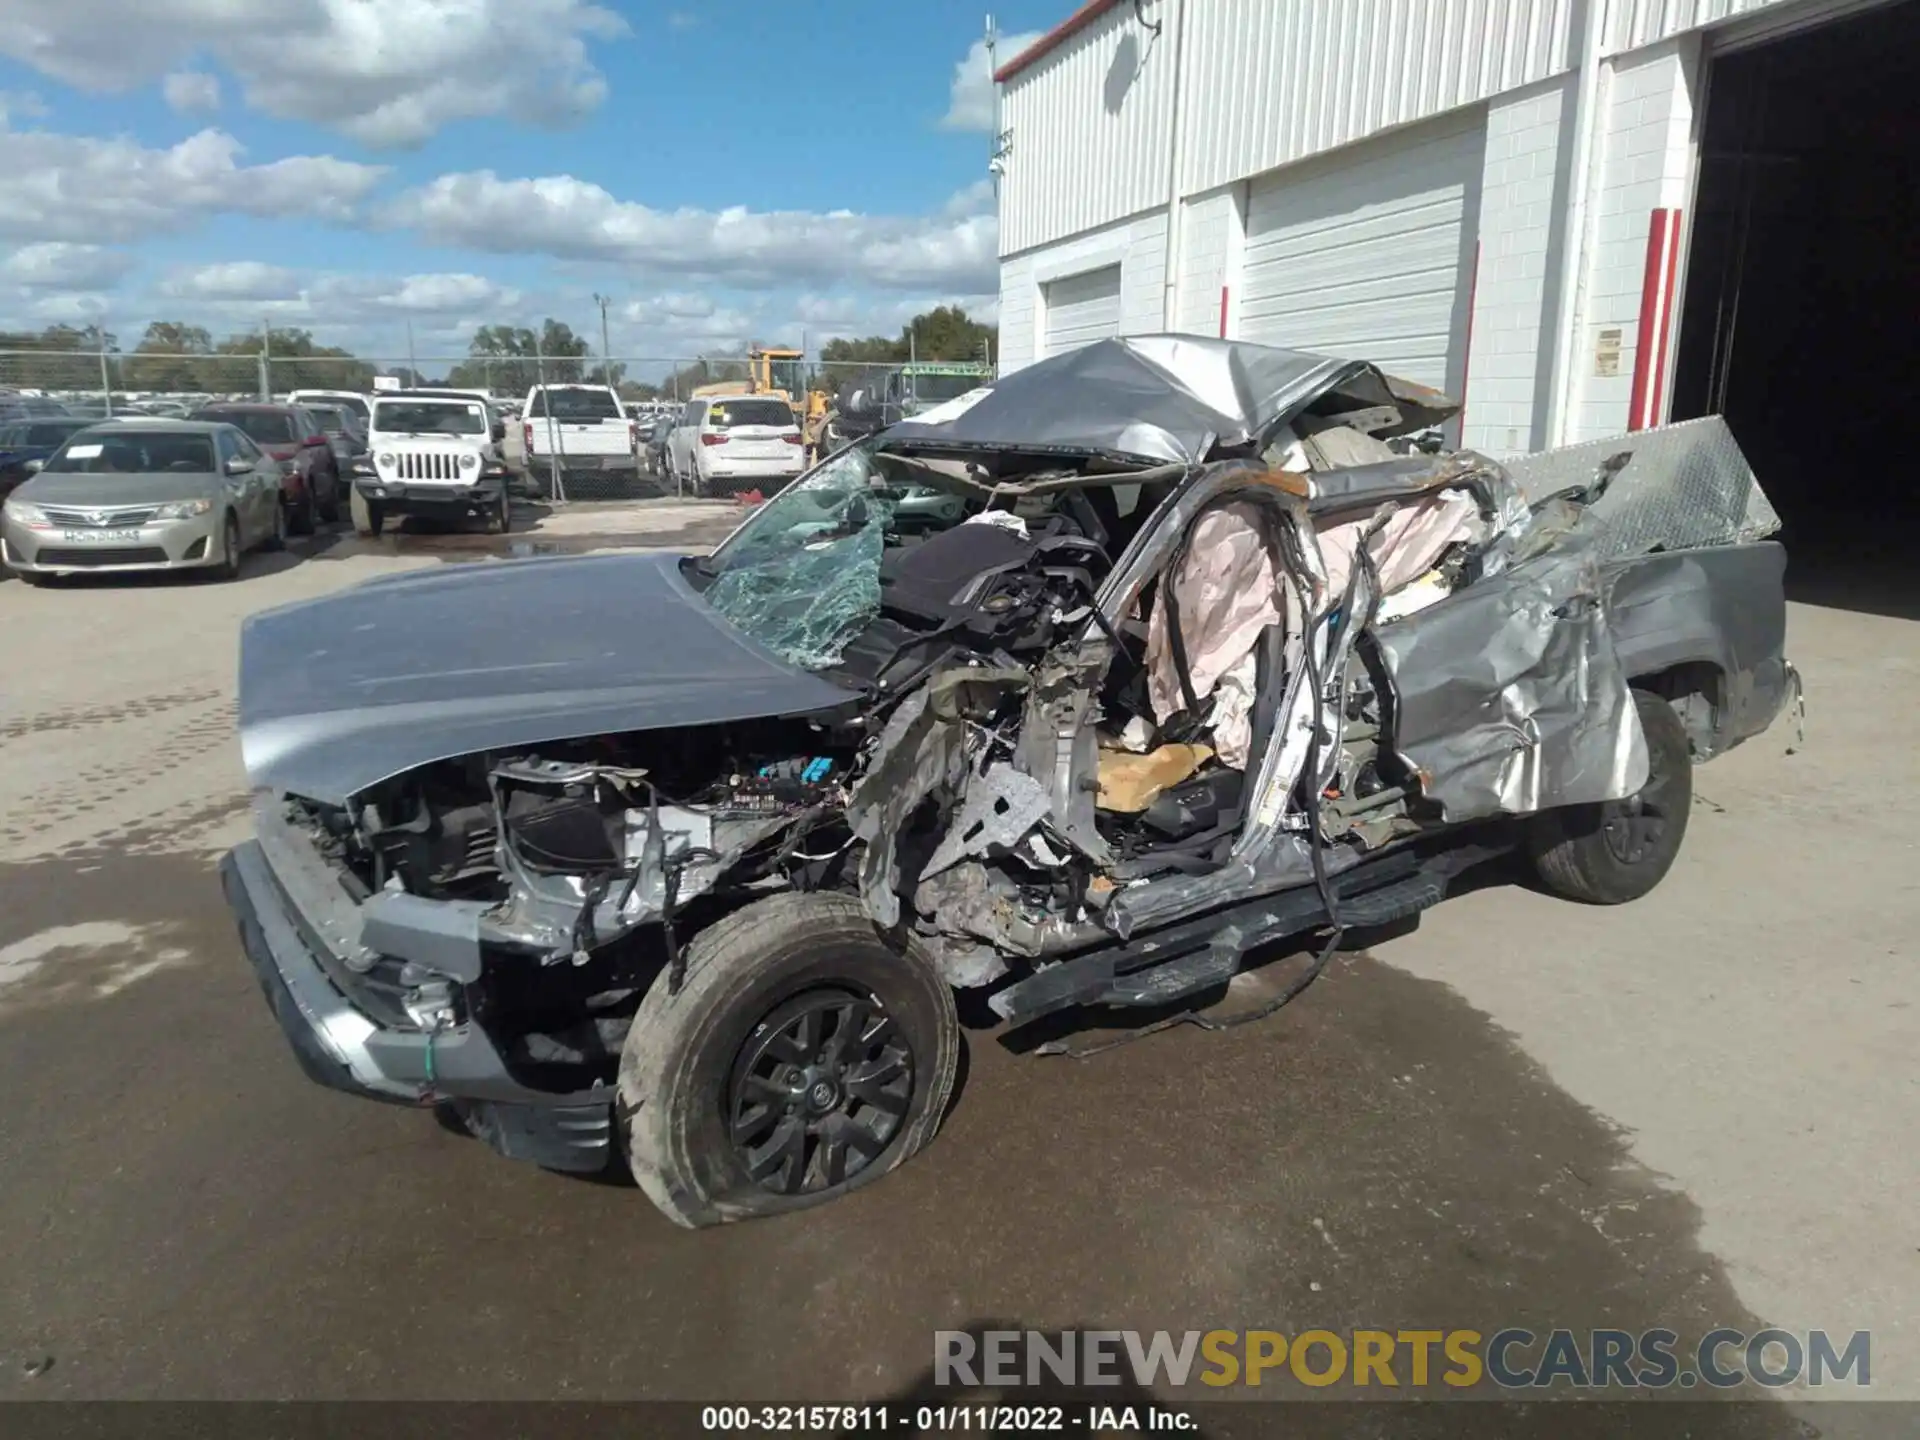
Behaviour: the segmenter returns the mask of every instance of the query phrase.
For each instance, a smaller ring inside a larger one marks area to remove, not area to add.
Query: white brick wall
[[[1159,209],[1002,260],[1000,316],[1001,345],[1000,370],[1004,375],[1038,359],[1039,335],[1044,326],[1042,287],[1054,280],[1119,263],[1122,268],[1122,334],[1152,333],[1162,330],[1166,263],[1166,214]]]
[[[1240,204],[1241,186],[1234,186],[1188,200],[1182,207],[1182,240],[1173,329],[1180,332],[1211,336],[1220,334],[1221,289],[1236,286],[1239,254],[1244,235],[1244,218]]]
[[[1617,59],[1603,69],[1593,195],[1589,215],[1589,256],[1577,304],[1567,443],[1616,435],[1627,429],[1652,210],[1686,205],[1690,189],[1695,92],[1700,70],[1698,36],[1684,36]],[[1623,346],[1615,375],[1596,374],[1595,353],[1601,331],[1620,329]],[[1674,352],[1678,315],[1669,318],[1669,358]]]
[[[1564,119],[1571,116],[1574,76],[1563,76],[1497,98],[1489,104],[1479,223],[1479,253],[1468,372],[1464,444],[1495,455],[1524,454],[1544,444],[1544,390],[1550,370],[1551,317],[1546,310],[1554,215],[1555,176],[1563,160]]]
[[[1038,301],[1038,289],[1032,278],[1032,257],[1031,253],[1001,261],[998,319],[1000,353],[996,357],[1002,374],[1029,362],[1035,357]]]

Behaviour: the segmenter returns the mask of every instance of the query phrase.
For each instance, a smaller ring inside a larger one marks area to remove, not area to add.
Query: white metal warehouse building
[[[1463,398],[1462,441],[1498,456],[1608,435],[1698,413],[1726,412],[1771,491],[1790,481],[1807,445],[1804,405],[1872,404],[1862,368],[1915,367],[1920,265],[1920,0],[1092,0],[999,69],[1000,359],[1006,370],[1103,336],[1169,330],[1234,337],[1365,359]]]

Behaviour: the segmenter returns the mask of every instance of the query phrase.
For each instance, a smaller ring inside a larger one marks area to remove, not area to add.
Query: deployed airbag
[[[1262,631],[1284,619],[1286,607],[1277,567],[1254,503],[1232,502],[1208,511],[1198,519],[1177,570],[1162,580],[1177,608],[1189,682],[1194,700],[1207,701],[1225,676],[1245,666]],[[1150,621],[1147,649],[1149,699],[1156,718],[1162,723],[1189,708],[1163,589]],[[1241,712],[1236,723],[1216,726],[1214,741],[1222,763],[1241,770],[1247,765],[1250,731]]]

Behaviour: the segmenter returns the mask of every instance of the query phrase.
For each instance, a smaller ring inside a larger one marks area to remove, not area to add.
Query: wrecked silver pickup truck
[[[612,554],[412,572],[253,617],[242,634],[240,720],[259,833],[222,865],[246,949],[303,1069],[323,1085],[405,1104],[436,1104],[502,1152],[560,1170],[597,1170],[623,1155],[645,1192],[678,1223],[702,1225],[813,1204],[880,1176],[930,1141],[950,1099],[961,1041],[952,988],[988,986],[991,1007],[1013,1025],[1081,1007],[1199,1007],[1279,940],[1315,936],[1315,975],[1344,930],[1396,921],[1438,901],[1468,866],[1517,847],[1552,891],[1593,903],[1631,901],[1661,881],[1687,828],[1691,767],[1767,727],[1798,685],[1786,659],[1778,521],[1722,423],[1702,421],[1501,464],[1475,453],[1402,453],[1395,442],[1452,414],[1451,402],[1359,363],[1189,336],[1105,341],[1031,367],[837,454],[762,508],[708,558]]]

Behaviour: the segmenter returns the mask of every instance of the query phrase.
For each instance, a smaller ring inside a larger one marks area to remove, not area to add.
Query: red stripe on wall
[[[1223,285],[1221,290],[1219,310],[1218,328],[1219,338],[1224,339],[1228,337],[1229,310],[1229,287]]]
[[[1647,422],[1650,427],[1661,423],[1664,415],[1664,386],[1667,367],[1669,340],[1673,326],[1673,309],[1676,296],[1677,266],[1682,211],[1673,208],[1669,213],[1666,261],[1662,291],[1663,302],[1660,322],[1658,350],[1653,378],[1653,394]]]
[[[1658,207],[1651,212],[1627,428],[1633,432],[1658,423],[1666,360],[1672,295],[1677,266],[1677,244],[1680,211]]]

